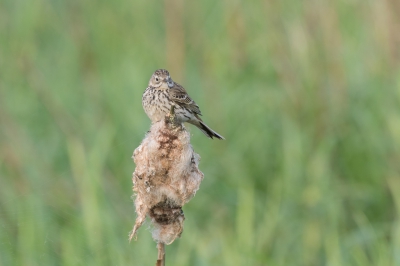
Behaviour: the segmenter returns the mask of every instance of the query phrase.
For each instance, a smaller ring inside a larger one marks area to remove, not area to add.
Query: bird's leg
[[[173,105],[175,104],[171,105],[170,111],[168,115],[169,121],[171,124],[175,124],[175,105]]]
[[[174,116],[175,114],[175,110],[174,112],[175,108],[175,106],[176,105],[172,104],[170,110],[170,116]]]

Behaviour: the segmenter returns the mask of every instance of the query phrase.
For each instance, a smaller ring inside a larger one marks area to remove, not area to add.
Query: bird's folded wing
[[[176,83],[175,82],[174,87],[173,87],[169,89],[169,95],[170,99],[174,101],[180,105],[193,112],[196,114],[201,115],[201,112],[198,105],[193,101],[182,86]]]

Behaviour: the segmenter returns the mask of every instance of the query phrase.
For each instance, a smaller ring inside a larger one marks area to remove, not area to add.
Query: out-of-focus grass
[[[202,157],[201,168],[206,176],[198,194],[185,208],[185,230],[181,238],[167,248],[167,265],[400,265],[400,10],[397,1],[254,1],[250,4],[243,1],[167,1],[167,5],[149,1],[94,1],[2,0],[0,6],[0,265],[154,265],[156,249],[149,233],[142,227],[137,241],[129,244],[126,238],[135,218],[131,198],[131,177],[134,167],[130,157],[149,127],[149,121],[141,108],[141,95],[152,72],[159,67],[168,68],[173,76],[184,85],[202,109],[206,123],[226,137],[227,141],[210,141],[192,127],[194,148]]]

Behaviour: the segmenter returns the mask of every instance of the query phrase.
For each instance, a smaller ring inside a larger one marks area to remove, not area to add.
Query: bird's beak
[[[174,83],[171,78],[168,78],[167,81],[168,87],[171,88],[174,86]]]

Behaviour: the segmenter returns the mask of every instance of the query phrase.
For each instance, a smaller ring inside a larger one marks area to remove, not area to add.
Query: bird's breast
[[[144,93],[142,99],[142,104],[145,111],[148,116],[153,123],[162,120],[166,116],[170,109],[171,105],[167,91],[153,88],[148,88]]]

